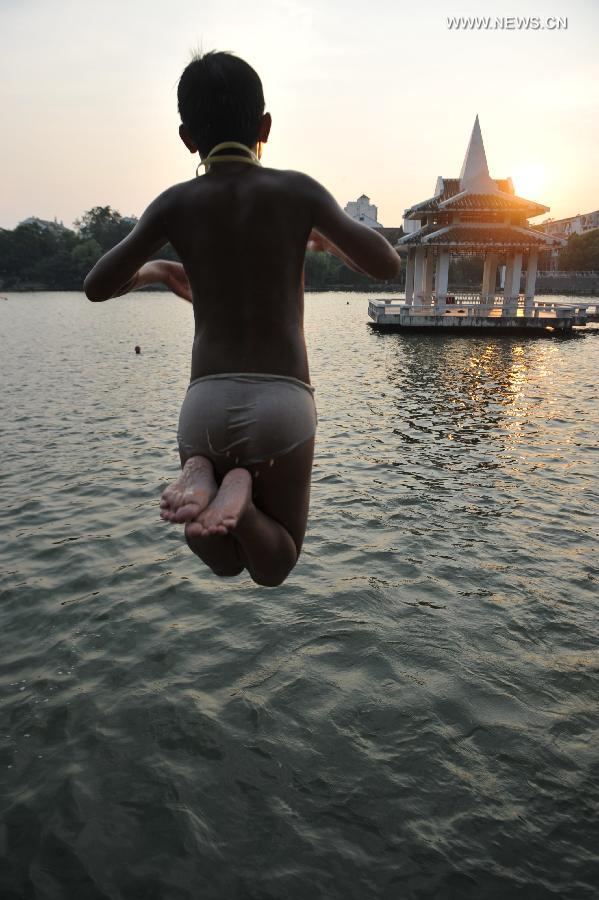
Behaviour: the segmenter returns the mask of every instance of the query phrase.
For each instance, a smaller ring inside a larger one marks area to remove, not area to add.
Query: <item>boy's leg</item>
[[[207,507],[218,491],[218,486],[212,462],[203,456],[186,457],[180,452],[182,471],[178,479],[166,489],[162,496],[160,505],[162,518],[170,522],[185,521],[191,515],[197,515]],[[189,547],[218,576],[233,576],[241,573],[245,566],[240,556],[238,544],[231,535],[189,536],[186,528],[186,539]]]
[[[268,579],[274,579],[274,584],[281,583],[297,563],[303,543],[308,518],[314,445],[314,437],[288,453],[276,459],[272,467],[267,463],[261,465],[259,475],[254,481],[254,512],[243,518],[234,534],[240,541],[250,574],[261,583],[268,583]]]
[[[246,470],[236,469],[227,474],[215,499],[186,529],[187,539],[218,528],[220,523],[231,523],[227,528],[231,535],[211,534],[224,539],[232,536],[239,544],[239,556],[256,582],[266,586],[280,585],[297,562],[305,533],[309,506],[311,473],[314,445],[314,437],[286,454],[276,458],[272,467],[268,461],[251,467],[251,478]]]
[[[245,565],[241,557],[239,544],[231,534],[221,535],[210,535],[203,537],[188,535],[188,526],[185,526],[185,535],[188,546],[215,574],[221,577],[231,577],[239,574],[244,570]]]

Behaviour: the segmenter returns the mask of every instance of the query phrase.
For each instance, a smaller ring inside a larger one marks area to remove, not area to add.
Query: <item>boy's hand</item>
[[[158,282],[163,284],[178,296],[191,303],[192,299],[191,288],[182,263],[165,260],[152,260],[143,265],[137,274],[136,288]]]
[[[162,260],[160,263],[164,270],[164,274],[161,280],[170,290],[178,296],[191,303],[192,301],[192,294],[189,282],[183,266],[181,263]]]
[[[367,274],[363,269],[359,267],[348,257],[322,235],[317,230],[313,229],[309,236],[307,244],[307,250],[314,252],[327,252],[336,257],[347,266],[353,270],[362,274]]]
[[[312,231],[308,240],[315,239],[314,249],[326,249],[356,271],[364,273],[378,280],[396,279],[399,274],[401,266],[398,253],[385,238],[382,234],[364,224],[354,220],[341,208],[333,196],[321,185],[312,178],[298,173],[298,179],[301,185],[302,195],[310,205],[312,212]],[[326,244],[322,243],[322,238],[326,239]]]
[[[313,229],[308,237],[307,250],[314,252],[332,252],[332,245],[317,231]]]

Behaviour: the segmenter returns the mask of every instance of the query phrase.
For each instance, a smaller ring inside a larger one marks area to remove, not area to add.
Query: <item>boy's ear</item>
[[[260,124],[259,137],[258,139],[260,143],[266,143],[271,129],[272,123],[272,119],[270,113],[266,112],[263,116]]]
[[[194,140],[185,125],[181,124],[179,127],[179,135],[181,139],[190,152],[194,153],[198,152],[198,148]]]

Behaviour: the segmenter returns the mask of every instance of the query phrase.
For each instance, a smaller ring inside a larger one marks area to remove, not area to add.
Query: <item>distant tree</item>
[[[55,235],[37,223],[30,223],[17,226],[11,234],[7,255],[3,259],[3,264],[7,269],[9,274],[15,275],[26,272],[37,260],[51,254],[55,246]]]
[[[304,269],[305,287],[311,290],[326,290],[327,285],[331,284],[331,276],[333,271],[338,268],[334,265],[334,258],[328,254],[324,253],[308,251],[305,257],[305,265]]]
[[[76,232],[60,226],[46,225],[40,220],[21,225],[13,230],[0,229],[0,289],[9,290],[81,290],[86,275],[102,255],[128,235],[135,225],[129,220],[125,221],[119,212],[108,206],[98,206],[87,211],[75,222]],[[305,265],[305,287],[309,290],[326,290],[342,287],[348,290],[374,287],[372,279],[347,267],[337,258],[327,253],[306,252]],[[173,247],[167,243],[151,257],[177,261],[178,257]],[[398,235],[390,234],[394,242]],[[403,274],[395,282],[403,280]]]
[[[130,220],[124,220],[120,213],[109,206],[102,207],[98,206],[87,211],[74,223],[80,236],[84,240],[94,239],[104,253],[114,246],[130,233],[134,226]]]
[[[125,220],[118,211],[114,210],[109,206],[104,207],[95,207],[87,211],[74,223],[78,231],[79,237],[84,241],[94,240],[101,250],[96,259],[91,262],[90,269],[102,254],[108,251],[126,237],[133,230],[134,224],[130,219]],[[152,259],[160,258],[175,261],[180,260],[170,242],[153,254]]]
[[[79,239],[71,254],[74,263],[86,274],[95,264],[102,254],[102,250],[97,241],[93,238],[89,238],[84,240]]]
[[[567,245],[561,250],[559,260],[560,269],[571,271],[599,271],[599,228],[581,235],[573,234],[568,239]]]
[[[48,228],[37,222],[20,225],[12,231],[1,231],[0,236],[0,277],[5,288],[40,287],[59,287],[61,269],[77,239],[73,232],[65,228]],[[51,280],[53,285],[47,284],[47,276],[50,271],[54,273]],[[45,275],[41,274],[43,268]]]
[[[89,238],[84,240],[78,239],[77,243],[71,251],[71,265],[74,272],[77,284],[76,289],[81,289],[85,277],[102,255],[102,250],[97,241],[93,238]]]
[[[355,289],[357,290],[371,287],[374,281],[368,276],[353,270],[347,266],[336,257],[328,253],[307,251],[305,258],[305,286],[306,290],[323,291],[335,288]],[[397,280],[398,283],[404,276],[400,276]]]
[[[7,229],[0,229],[0,288],[6,288],[10,286],[13,265],[12,262],[14,232]]]

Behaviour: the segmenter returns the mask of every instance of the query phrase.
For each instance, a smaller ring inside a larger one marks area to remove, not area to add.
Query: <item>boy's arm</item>
[[[314,228],[308,237],[307,250],[315,252],[327,252],[334,255],[344,263],[348,267],[354,271],[364,274],[368,274],[351,260],[321,234]]]
[[[149,257],[168,241],[164,224],[165,202],[167,191],[153,201],[145,211],[129,235],[102,257],[88,274],[84,282],[84,290],[88,298],[93,301],[102,301],[119,296],[129,291],[163,279],[156,276],[161,273],[154,261],[143,265]]]
[[[183,266],[180,262],[159,259],[146,262],[141,267],[112,297],[118,297],[135,290],[157,283],[162,283],[175,294],[191,303],[193,302],[191,287]]]
[[[399,273],[401,265],[399,256],[384,237],[374,230],[354,220],[344,212],[331,194],[320,184],[308,176],[304,176],[311,207],[313,228],[326,239],[326,245],[321,242],[322,248],[336,255],[352,268],[378,279],[386,280],[396,277]],[[312,235],[309,238],[318,240],[318,236]]]

